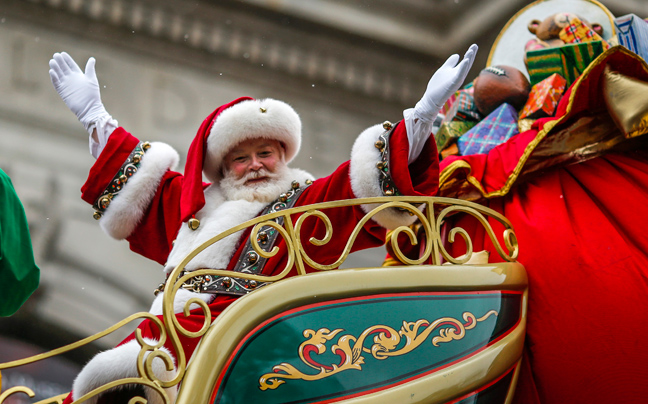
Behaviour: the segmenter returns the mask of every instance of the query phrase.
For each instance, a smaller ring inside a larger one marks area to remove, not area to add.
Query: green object
[[[213,404],[246,403],[260,403],[269,404],[327,402],[349,398],[357,394],[386,389],[424,376],[451,364],[468,358],[512,331],[520,321],[523,293],[507,291],[474,292],[420,292],[409,294],[388,294],[346,299],[305,306],[279,314],[248,334],[236,349],[215,391]],[[381,338],[396,338],[399,342],[378,351],[393,353],[378,360],[371,352]],[[467,326],[462,338],[439,340],[440,336],[460,328],[459,323]],[[416,342],[405,337],[402,333],[405,327],[412,330],[417,321],[420,326],[414,333],[419,336]],[[367,336],[360,343],[365,350],[356,345],[363,334]],[[262,387],[265,381],[276,388]],[[338,373],[334,368],[348,366]],[[464,317],[466,313],[475,316],[471,319]],[[412,350],[403,349],[410,344]],[[352,346],[358,349],[352,354]]]
[[[451,122],[443,123],[436,134],[435,137],[438,152],[440,152],[444,150],[452,144],[461,136],[477,124],[477,122],[461,121],[453,121]]]
[[[567,80],[567,88],[578,78],[594,59],[604,52],[602,41],[591,41],[583,43],[571,44],[558,47],[536,50],[527,52],[527,68],[530,78],[530,82],[532,86],[542,81],[553,74],[559,74]]]
[[[0,316],[9,316],[16,312],[39,285],[40,271],[35,263],[27,221],[23,207],[14,189],[11,181],[5,172],[0,169],[0,312]]]

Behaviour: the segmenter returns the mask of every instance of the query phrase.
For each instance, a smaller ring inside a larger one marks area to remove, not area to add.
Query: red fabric
[[[194,187],[186,187],[186,176],[169,170],[163,177],[146,213],[133,233],[127,238],[131,250],[164,265],[169,254],[178,231],[184,220],[181,212],[184,192]],[[405,124],[400,122],[395,128],[390,139],[391,158],[390,167],[395,185],[402,194],[411,196],[432,195],[436,193],[438,184],[438,160],[434,141],[427,141],[418,159],[410,165],[407,165],[408,143]],[[348,162],[342,165],[331,176],[315,181],[299,199],[297,206],[321,202],[355,198],[348,180]],[[130,151],[127,142],[120,141],[118,136],[114,141],[111,134],[108,144],[100,156],[103,160],[110,160],[109,153],[112,152],[116,159],[125,160],[124,154]],[[334,228],[341,228],[351,218],[361,218],[364,214],[358,206],[346,213],[333,215]],[[86,184],[109,181],[114,175],[110,170],[98,170],[94,165]],[[383,244],[385,238],[374,232],[370,237],[381,237],[380,241],[373,241],[368,245],[363,244],[360,237],[354,250],[374,247]],[[318,255],[331,257],[336,250],[321,248]],[[323,238],[325,232],[321,221],[314,233]],[[120,128],[120,135],[128,139],[137,139]],[[102,190],[98,190],[89,199],[94,202]],[[199,195],[204,205],[204,195],[201,188]],[[304,245],[308,248],[312,248],[305,238]],[[209,184],[201,183],[203,189]],[[98,160],[96,164],[106,165]],[[347,239],[335,237],[338,241]]]
[[[237,99],[219,107],[210,114],[203,122],[198,130],[196,135],[189,148],[185,168],[185,179],[182,188],[182,195],[180,203],[181,215],[182,222],[186,222],[197,212],[204,206],[205,202],[203,191],[204,187],[202,179],[202,174],[207,146],[207,140],[214,122],[220,113],[233,105],[245,100],[253,100],[249,97],[241,97]]]
[[[165,263],[180,226],[180,195],[183,188],[184,177],[176,172],[168,171],[164,176],[154,198],[136,230],[128,239],[131,250],[153,260],[162,265]],[[109,138],[108,143],[91,169],[87,180],[82,189],[82,199],[91,204],[99,197],[137,144],[139,140],[120,127],[113,132]],[[156,231],[149,233],[146,238],[139,237],[137,229],[151,227],[149,223],[154,223]]]
[[[127,239],[131,250],[137,253],[155,261],[161,265],[164,265],[173,245],[174,241],[182,223],[181,216],[181,197],[185,177],[176,172],[168,171],[163,177],[154,197],[136,229]],[[154,227],[156,231],[146,231]],[[143,233],[144,231],[146,237],[142,237]]]
[[[424,146],[417,159],[409,165],[400,162],[408,162],[409,146],[406,131],[406,126],[404,121],[397,123],[390,137],[390,172],[396,186],[402,195],[411,196],[427,196],[436,194],[439,183],[438,164],[439,166],[438,153],[433,136],[429,137]]]
[[[108,186],[130,154],[140,141],[120,127],[112,133],[107,144],[90,171],[88,179],[81,189],[83,200],[92,205],[101,194]]]
[[[626,154],[612,154],[575,165],[555,169],[514,189],[505,197],[489,201],[488,206],[504,214],[514,226],[520,245],[519,260],[527,270],[530,284],[527,341],[529,369],[522,372],[517,391],[516,403],[530,403],[538,396],[541,403],[560,403],[577,402],[598,403],[619,402],[636,403],[645,401],[645,381],[648,377],[648,351],[644,346],[648,325],[643,319],[648,308],[648,220],[645,215],[648,204],[648,151],[644,150]],[[483,228],[470,219],[455,219],[454,225],[464,227],[472,236],[476,252],[483,249],[491,251],[491,262],[501,261],[489,240],[484,240]],[[462,246],[456,246],[454,254],[461,253]]]

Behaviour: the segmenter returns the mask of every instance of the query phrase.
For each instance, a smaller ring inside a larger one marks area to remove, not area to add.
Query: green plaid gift
[[[540,82],[553,74],[559,74],[567,80],[567,88],[578,78],[594,59],[604,52],[604,47],[602,41],[592,41],[589,42],[570,44],[558,47],[536,50],[527,52],[527,68],[532,86]]]
[[[476,122],[458,121],[453,121],[451,122],[447,122],[442,124],[439,130],[435,135],[435,139],[438,151],[441,152],[453,143],[466,132],[476,125]]]

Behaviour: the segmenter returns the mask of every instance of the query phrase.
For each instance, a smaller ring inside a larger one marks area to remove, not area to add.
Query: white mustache
[[[271,180],[278,178],[280,176],[276,173],[273,173],[264,168],[262,168],[256,171],[252,171],[246,174],[242,177],[238,179],[232,180],[232,185],[237,186],[242,186],[246,185],[247,181],[265,177]]]
[[[278,197],[281,193],[289,189],[291,181],[288,172],[287,166],[283,165],[278,165],[275,172],[269,172],[265,167],[257,171],[248,172],[241,178],[236,179],[231,171],[226,171],[220,184],[228,200],[239,200],[241,199],[253,202],[264,202],[269,203]],[[260,178],[265,176],[266,180],[253,183],[246,183],[247,181]]]

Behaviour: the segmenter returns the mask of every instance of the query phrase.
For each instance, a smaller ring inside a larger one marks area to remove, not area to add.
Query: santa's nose
[[[250,165],[250,169],[254,171],[257,171],[263,167],[263,166],[260,160],[256,158],[253,158]]]

